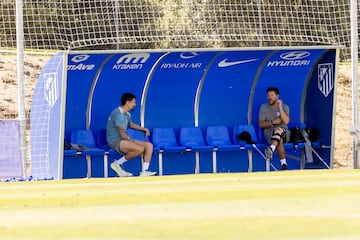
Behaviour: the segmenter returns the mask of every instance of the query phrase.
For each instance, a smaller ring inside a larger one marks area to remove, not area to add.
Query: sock
[[[116,159],[117,163],[122,164],[126,162],[127,161],[125,157],[125,156],[121,157],[121,158],[117,160]]]
[[[284,159],[280,159],[281,165],[284,164],[288,165],[287,164],[285,157]]]
[[[144,162],[143,165],[143,170],[141,171],[147,171],[149,167],[149,162]]]
[[[274,152],[276,148],[272,143],[270,146],[270,147],[272,150]]]

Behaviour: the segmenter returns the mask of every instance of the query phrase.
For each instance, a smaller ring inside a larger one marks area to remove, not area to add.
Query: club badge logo
[[[44,96],[45,100],[49,103],[50,107],[53,107],[58,98],[59,94],[58,92],[58,88],[57,73],[45,73],[44,76]]]
[[[332,90],[334,86],[334,82],[333,65],[332,63],[325,63],[323,64],[319,64],[318,67],[318,88],[325,97],[327,97]]]

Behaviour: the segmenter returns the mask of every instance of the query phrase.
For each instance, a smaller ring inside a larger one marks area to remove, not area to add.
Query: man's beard
[[[273,105],[277,102],[275,100],[268,100],[269,105]]]

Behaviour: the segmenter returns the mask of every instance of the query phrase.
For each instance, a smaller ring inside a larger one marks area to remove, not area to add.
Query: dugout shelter
[[[97,149],[103,149],[99,142],[100,134],[105,128],[108,116],[112,109],[120,105],[120,97],[125,92],[134,93],[137,97],[137,106],[131,114],[134,122],[152,130],[156,128],[170,128],[174,130],[177,143],[181,146],[180,132],[183,127],[200,127],[206,146],[206,131],[209,126],[226,126],[233,145],[237,144],[234,138],[234,129],[239,125],[250,125],[254,127],[258,146],[265,146],[262,131],[258,125],[258,113],[260,105],[266,101],[266,88],[273,85],[280,89],[280,97],[290,108],[290,127],[307,125],[319,130],[320,136],[315,155],[311,152],[306,153],[297,147],[287,149],[289,169],[310,168],[323,168],[324,164],[318,158],[325,161],[326,165],[332,166],[334,144],[336,80],[338,49],[334,47],[281,47],[283,48],[227,49],[198,49],[91,51],[61,52],[52,57],[42,70],[35,87],[30,116],[32,175],[36,177],[53,177],[57,179],[87,177],[89,173],[87,169],[89,158],[80,152],[72,154],[64,154],[64,139],[71,144],[73,131],[83,129],[92,130]],[[190,151],[163,153],[163,165],[159,166],[158,156],[159,152],[155,151],[150,169],[165,174],[184,174],[198,171],[202,173],[213,172],[213,150],[203,151],[197,156]],[[251,155],[251,168],[249,168],[249,148],[241,147],[237,150],[217,152],[216,172],[230,172],[263,171],[267,168],[264,159],[254,150]],[[109,163],[116,157],[105,151],[91,157],[90,175],[94,177],[115,176],[114,172],[109,168]],[[132,160],[127,163],[127,170],[138,173],[141,166],[140,161]],[[302,166],[304,154],[311,155]],[[276,154],[272,164],[279,167]],[[199,165],[196,170],[196,160]]]

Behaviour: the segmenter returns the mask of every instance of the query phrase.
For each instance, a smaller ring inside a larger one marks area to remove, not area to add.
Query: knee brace
[[[271,140],[273,141],[273,140],[278,142],[279,143],[281,138],[284,138],[286,134],[286,130],[284,128],[278,127],[273,131],[273,132]]]

